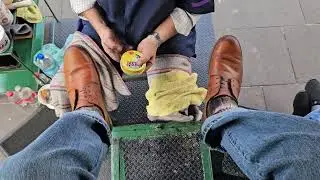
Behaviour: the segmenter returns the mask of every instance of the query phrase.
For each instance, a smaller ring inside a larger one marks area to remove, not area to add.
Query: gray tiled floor
[[[306,23],[310,24],[319,23],[320,23],[320,5],[319,0],[300,0],[301,6],[305,17]]]
[[[320,24],[318,25],[299,26],[289,27],[285,27],[284,30],[287,42],[287,46],[289,49],[291,56],[292,62],[295,72],[296,77],[298,82],[303,82],[307,81],[311,78],[320,78],[320,73],[319,69],[320,65]]]
[[[229,28],[257,27],[266,27],[275,26],[290,25],[303,24],[304,20],[303,15],[300,8],[299,1],[300,0],[239,0],[216,0],[216,12],[214,16],[215,27],[220,29]]]
[[[264,28],[242,29],[230,29],[221,34],[232,34],[239,38],[243,50],[244,64],[244,79],[243,86],[263,85],[284,84],[295,83],[294,73],[292,68],[289,54],[285,44],[283,33],[279,27],[273,27],[269,28]]]
[[[262,110],[266,110],[266,106],[264,98],[264,95],[262,87],[245,87],[241,89],[241,91],[239,100],[239,104],[246,107],[251,108]]]
[[[0,151],[0,163],[1,165],[1,161],[5,160],[6,158]]]
[[[62,18],[62,2],[64,1],[58,0],[47,0],[48,3],[54,12],[58,19]],[[44,2],[43,0],[39,0],[39,6],[43,15],[49,17],[53,16],[52,15],[48,8]],[[64,2],[68,2],[70,1],[66,1]]]
[[[4,150],[0,147],[0,164],[1,166],[1,161],[5,160],[7,157],[5,154]]]
[[[37,107],[35,106],[29,106],[25,108],[23,108],[19,106],[13,104],[3,103],[0,102],[1,119],[0,134],[0,141],[9,136],[18,128],[20,128],[33,113],[34,112],[35,112]]]
[[[77,17],[75,13],[71,10],[70,1],[68,0],[64,1],[60,0],[47,0],[48,3],[54,12],[58,19],[65,18],[75,18]],[[43,0],[40,0],[39,5],[40,8],[44,16],[51,17],[53,16],[46,5],[45,4]]]
[[[293,84],[288,85],[279,85],[269,86],[263,87],[263,90],[265,97],[268,112],[269,111],[274,111],[279,112],[292,113],[293,111],[293,107],[292,103],[295,96],[298,91],[304,90],[304,84]]]
[[[77,16],[71,9],[70,1],[68,0],[62,7],[62,15],[60,15],[64,18],[76,18]]]

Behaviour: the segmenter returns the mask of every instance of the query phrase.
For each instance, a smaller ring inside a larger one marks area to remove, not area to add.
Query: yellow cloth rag
[[[190,74],[186,72],[178,70],[160,74],[155,77],[151,79],[150,87],[146,94],[146,97],[150,104],[147,107],[148,115],[153,116],[167,116],[174,113],[184,110],[191,105],[195,105],[200,106],[206,97],[207,91],[205,88],[199,88],[196,83],[198,75],[196,73]]]
[[[33,2],[33,5],[26,7],[17,8],[17,16],[24,19],[25,20],[30,23],[32,23],[34,24],[42,22],[43,17],[40,10],[38,6]]]

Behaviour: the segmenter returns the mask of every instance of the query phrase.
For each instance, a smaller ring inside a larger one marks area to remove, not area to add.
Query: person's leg
[[[112,126],[112,122],[106,110],[102,95],[100,81],[92,59],[83,49],[76,47],[70,47],[65,51],[64,63],[65,81],[71,106],[74,112],[66,114],[31,144],[19,153],[9,158],[0,172],[0,179],[96,179],[99,171],[103,156],[107,149],[106,145],[110,145],[107,133]]]
[[[302,117],[276,113],[237,109],[214,115],[207,119],[202,128],[202,131],[205,138],[205,142],[213,148],[220,146],[228,153],[244,173],[251,179],[317,179],[320,175],[320,145],[320,124]]]
[[[275,113],[248,110],[240,108],[236,108],[241,84],[242,72],[242,62],[241,51],[238,41],[233,37],[228,36],[220,39],[215,46],[210,63],[210,68],[209,89],[206,106],[206,113],[210,116],[203,124],[202,129],[204,141],[213,148],[220,146],[225,149],[240,168],[250,179],[314,179],[320,176],[320,171],[318,170],[320,166],[320,145],[320,124],[301,117]]]
[[[43,133],[33,142],[22,151],[8,158],[8,159],[0,169],[0,179],[10,180],[43,179],[96,179],[98,175],[102,161],[107,151],[108,146],[110,145],[107,133],[108,132],[108,128],[102,117],[98,112],[85,110],[80,110],[66,114]]]
[[[78,31],[90,37],[100,48],[104,52],[101,42],[101,40],[99,36],[96,31],[90,23],[91,22],[89,22],[85,20],[79,19],[77,31]],[[112,60],[111,62],[121,75],[122,73],[123,75],[122,69],[121,71],[120,63],[116,61]],[[111,59],[112,59],[106,52],[105,54]]]

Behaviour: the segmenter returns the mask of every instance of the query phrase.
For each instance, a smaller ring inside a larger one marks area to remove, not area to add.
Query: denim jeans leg
[[[228,112],[216,115],[207,119],[204,125],[210,125],[210,128],[204,126],[202,129],[205,138],[205,142],[214,148],[220,145],[225,149],[240,168],[250,179],[316,179],[320,177],[320,159],[317,157],[320,157],[320,123],[308,120],[307,118],[278,113],[258,111],[246,111],[240,112],[236,110],[233,112]]]
[[[80,110],[69,113],[67,113],[44,132],[33,142],[20,152],[8,158],[0,169],[0,179],[10,180],[43,179],[55,179],[59,180],[64,179],[96,179],[98,175],[102,161],[110,144],[108,137],[109,129],[103,120],[103,119],[97,112],[85,111]]]

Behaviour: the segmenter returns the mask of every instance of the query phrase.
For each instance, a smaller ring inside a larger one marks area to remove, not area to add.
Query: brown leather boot
[[[108,125],[112,126],[112,122],[106,110],[102,94],[101,85],[95,66],[91,58],[86,51],[78,47],[71,47],[66,50],[64,58],[64,64],[65,80],[68,93],[71,105],[73,110],[79,109],[83,107],[96,107],[100,109],[101,113],[103,113],[104,118]]]
[[[242,53],[239,41],[233,36],[228,35],[220,38],[217,42],[213,50],[209,66],[209,74],[208,93],[206,99],[206,114],[208,114],[208,102],[213,99],[219,97],[226,96],[231,97],[238,104],[238,99],[241,87],[243,72]]]

